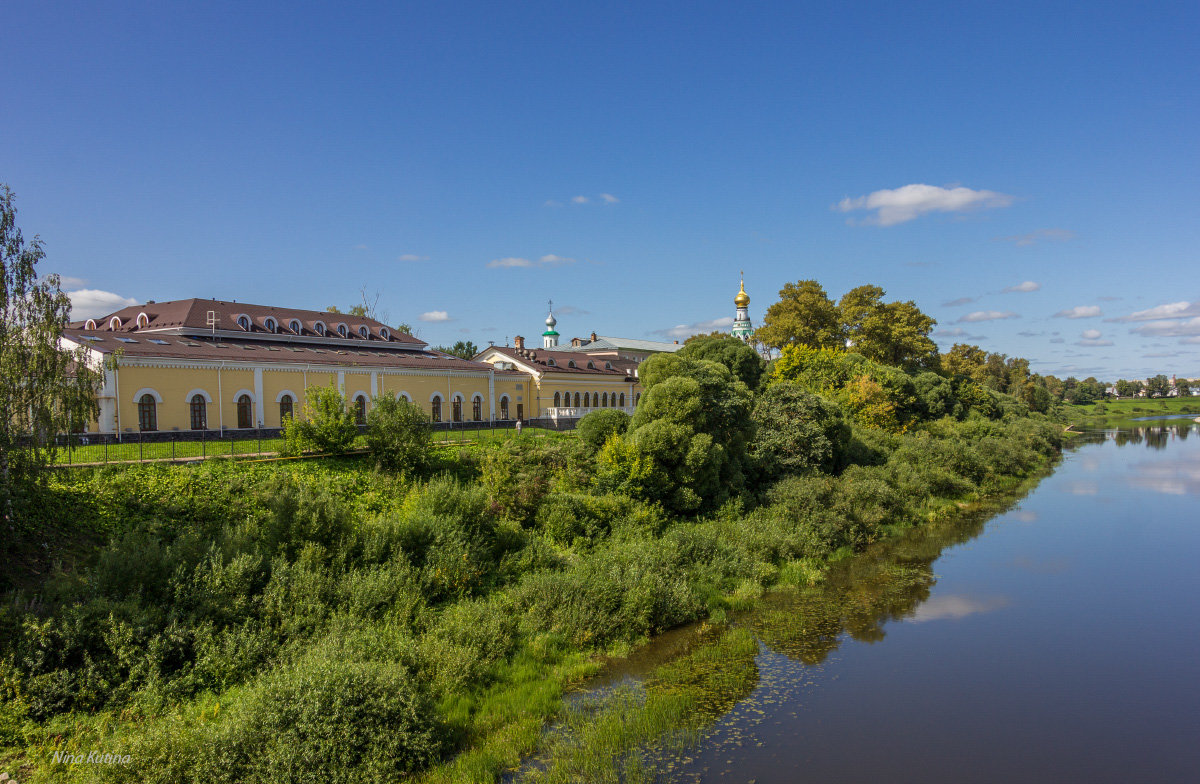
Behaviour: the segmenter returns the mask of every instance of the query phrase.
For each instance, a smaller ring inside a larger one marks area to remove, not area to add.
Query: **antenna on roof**
[[[210,327],[214,336],[217,324],[219,320],[214,310],[210,310],[207,312],[206,325]]]

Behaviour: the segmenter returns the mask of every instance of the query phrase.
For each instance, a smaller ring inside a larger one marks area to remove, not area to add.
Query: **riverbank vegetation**
[[[1151,420],[1179,418],[1185,415],[1200,417],[1200,397],[1184,396],[1176,397],[1109,399],[1089,404],[1063,406],[1062,416],[1074,426],[1087,428],[1143,425]]]
[[[22,575],[0,611],[0,767],[24,781],[255,782],[486,781],[537,749],[567,690],[595,671],[602,656],[627,652],[658,633],[703,618],[718,632],[729,615],[779,584],[806,585],[831,562],[907,527],[945,518],[1043,468],[1058,455],[1060,427],[1019,399],[931,366],[900,368],[833,348],[788,347],[771,369],[736,339],[709,338],[642,363],[643,400],[630,421],[611,416],[581,423],[580,434],[436,448],[404,441],[384,461],[358,457],[288,463],[159,465],[58,471],[34,489],[26,524],[78,543],[49,575]],[[660,729],[693,727],[701,692],[682,670],[660,674],[663,690],[642,723],[600,731],[595,740],[625,748]],[[54,751],[93,751],[129,756],[129,765],[64,765],[53,762]],[[734,635],[717,658],[753,658],[752,642]],[[693,669],[720,679],[744,670],[697,663]],[[571,765],[554,762],[543,775],[570,781]]]

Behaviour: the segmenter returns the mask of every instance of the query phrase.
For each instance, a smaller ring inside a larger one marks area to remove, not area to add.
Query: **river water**
[[[1058,469],[1027,496],[1000,514],[925,528],[838,565],[825,584],[810,591],[768,597],[762,608],[736,619],[761,639],[757,685],[703,734],[699,748],[682,759],[660,760],[669,782],[1155,782],[1200,781],[1200,426],[1187,423],[1105,433],[1067,455]]]

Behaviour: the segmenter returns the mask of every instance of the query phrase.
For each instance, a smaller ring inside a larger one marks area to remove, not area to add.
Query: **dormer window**
[[[595,364],[591,361],[590,360],[587,364],[587,368],[590,369],[595,369]]]
[[[327,331],[326,325],[322,321],[317,321],[314,325],[314,330],[318,336],[325,336]]]
[[[550,366],[556,366],[556,361],[552,358],[548,358],[547,361],[547,365]]]
[[[88,319],[85,323],[85,329],[90,330],[96,330],[97,326],[94,319]]]
[[[264,326],[268,332],[273,334],[277,332],[278,325],[275,319],[271,317],[266,317],[264,320]]]
[[[340,336],[344,338],[348,336],[349,331],[347,325],[343,323],[337,325],[337,331]]]
[[[573,360],[569,360],[568,365],[568,367],[573,368],[577,368],[577,363]]]
[[[237,323],[240,328],[247,332],[251,330],[251,322],[248,316],[242,315],[237,318]]]
[[[148,326],[149,322],[149,317],[143,312],[138,315],[136,319],[136,326],[139,328],[144,328]]]
[[[386,327],[382,327],[379,332],[382,339],[386,341],[391,339],[390,331]]]
[[[109,322],[108,328],[113,331],[121,329],[122,325],[122,322],[120,318],[114,315]]]
[[[613,368],[612,363],[607,361],[605,363],[605,369],[608,370],[612,370]]]
[[[302,331],[302,325],[300,321],[293,319],[290,323],[289,327],[293,333],[299,335]]]
[[[365,339],[369,339],[369,328],[365,325],[360,325],[358,331],[361,337]]]

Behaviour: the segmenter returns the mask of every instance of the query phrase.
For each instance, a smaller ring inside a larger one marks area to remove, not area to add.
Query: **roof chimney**
[[[516,336],[514,339],[514,344],[515,348],[520,349],[524,349],[524,340],[525,340],[523,336]]]
[[[674,340],[674,344],[677,345],[679,344],[679,342],[676,338],[676,340]]]
[[[582,340],[577,337],[571,339],[571,343],[572,347],[580,347],[582,344]]]
[[[591,342],[595,342],[599,339],[598,338],[597,334],[593,331],[591,334],[590,338]]]

